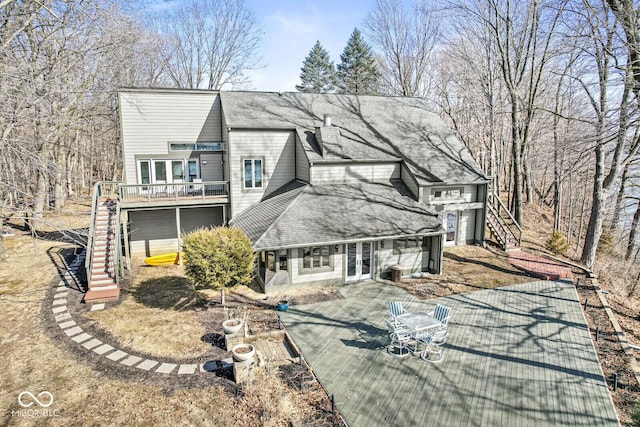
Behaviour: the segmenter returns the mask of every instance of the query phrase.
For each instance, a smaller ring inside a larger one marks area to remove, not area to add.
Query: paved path
[[[572,272],[571,268],[561,262],[555,261],[521,250],[514,250],[507,252],[509,262],[514,266],[530,273],[536,277],[547,280],[555,280],[572,277]]]
[[[85,259],[84,254],[77,257],[69,266],[69,270],[54,291],[52,302],[52,310],[58,325],[69,339],[72,344],[81,346],[88,350],[92,351],[98,355],[123,366],[134,367],[143,371],[148,371],[160,374],[191,375],[200,372],[209,372],[213,369],[207,369],[207,364],[191,363],[178,364],[144,357],[126,352],[113,345],[101,341],[83,330],[75,321],[67,305],[67,301],[69,290],[66,286],[65,279],[72,281],[71,275],[76,274],[78,269],[82,268]],[[99,310],[104,308],[104,304],[93,304],[91,310]]]
[[[292,307],[280,317],[328,393],[334,394],[337,407],[350,426],[587,426],[620,426],[615,409],[598,361],[574,286],[570,281],[539,281],[421,302],[396,286],[377,283],[356,284],[340,288],[346,299]],[[409,311],[431,310],[437,302],[452,306],[452,318],[449,324],[450,336],[443,350],[445,360],[439,364],[430,364],[412,356],[402,359],[389,355],[384,348],[388,341],[383,321],[387,312],[387,302],[401,299]]]

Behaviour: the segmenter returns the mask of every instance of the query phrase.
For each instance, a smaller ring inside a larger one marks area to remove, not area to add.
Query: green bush
[[[636,403],[634,411],[632,415],[632,425],[635,427],[640,427],[640,400],[636,402]]]
[[[560,254],[564,254],[571,246],[567,240],[565,235],[561,232],[556,230],[546,242],[546,248],[550,251],[557,255]]]
[[[200,229],[183,236],[184,266],[186,275],[199,287],[217,289],[249,284],[253,278],[254,255],[251,240],[238,228],[217,227],[212,229]]]

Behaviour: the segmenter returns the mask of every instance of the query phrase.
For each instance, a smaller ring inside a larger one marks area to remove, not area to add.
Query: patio
[[[569,281],[539,281],[425,301],[419,300],[396,286],[374,282],[355,284],[340,289],[346,299],[292,307],[280,317],[327,392],[335,395],[336,406],[350,426],[415,425],[449,426],[530,425],[618,426],[619,422],[598,362],[573,284]],[[408,311],[430,311],[438,302],[452,307],[448,341],[443,348],[444,362],[431,364],[413,356],[400,359],[386,353],[388,341],[384,319],[387,314],[387,302],[400,299]]]

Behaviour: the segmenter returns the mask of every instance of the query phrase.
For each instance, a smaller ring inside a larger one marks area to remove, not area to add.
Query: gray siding
[[[309,162],[302,146],[301,142],[296,138],[296,147],[295,151],[296,159],[296,178],[302,181],[306,182],[310,182],[310,171]]]
[[[214,154],[200,154],[200,169],[201,179],[204,181],[224,181],[224,170],[223,153],[216,153]],[[202,164],[205,160],[207,164]]]
[[[314,164],[311,168],[311,178],[313,184],[357,183],[358,182],[388,182],[392,179],[400,179],[400,164],[396,162],[393,163],[361,163],[339,164]]]
[[[137,184],[136,157],[165,156],[169,154],[168,146],[169,142],[187,142],[208,141],[217,142],[222,141],[222,136],[219,95],[215,92],[198,92],[164,91],[154,92],[123,91],[119,93],[124,163],[124,179],[127,184]]]
[[[246,130],[233,130],[228,134],[229,142],[229,159],[231,194],[231,203],[232,215],[236,215],[295,178],[295,135],[293,131],[268,131]],[[243,189],[243,159],[263,159],[263,185],[261,189]]]
[[[403,275],[407,276],[411,274],[421,272],[428,267],[429,250],[423,251],[422,248],[414,252],[408,252],[398,253],[394,252],[394,247],[393,240],[384,240],[384,249],[379,242],[377,250],[378,272],[384,277],[388,275],[390,271],[390,267],[394,265],[400,265],[403,271]]]
[[[178,247],[175,209],[161,209],[163,210],[133,211],[129,211],[131,256],[144,256],[145,257],[178,251]]]
[[[130,246],[132,257],[145,257],[178,251],[178,244],[176,220],[176,209],[162,209],[160,210],[151,210],[129,211]],[[222,207],[204,207],[200,208],[181,208],[179,213],[180,221],[180,229],[183,234],[204,227],[218,226],[223,224],[223,214]]]

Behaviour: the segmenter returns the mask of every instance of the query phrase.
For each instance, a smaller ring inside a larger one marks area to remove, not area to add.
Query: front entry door
[[[373,247],[371,242],[363,242],[361,243],[351,243],[347,244],[347,275],[346,279],[349,281],[366,279],[372,277],[372,257],[373,253],[372,248]]]

